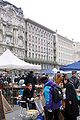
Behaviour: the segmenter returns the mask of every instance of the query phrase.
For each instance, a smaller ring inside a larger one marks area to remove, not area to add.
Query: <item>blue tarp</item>
[[[41,73],[44,74],[54,74],[54,71],[51,69],[44,69],[46,70],[42,70]]]
[[[80,61],[76,61],[78,62],[75,62],[71,64],[69,64],[65,66],[60,68],[60,70],[67,71],[80,71]]]

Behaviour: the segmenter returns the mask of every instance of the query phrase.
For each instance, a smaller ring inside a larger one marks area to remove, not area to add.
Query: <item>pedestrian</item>
[[[80,85],[79,79],[78,78],[76,74],[76,71],[72,71],[72,75],[70,79],[72,81],[75,88],[75,89],[79,89],[78,88]]]
[[[56,83],[55,83],[51,80],[49,80],[49,78],[45,76],[42,76],[44,77],[40,77],[42,78],[40,79],[43,84],[44,82],[44,87],[43,91],[45,102],[45,108],[44,106],[46,120],[60,120],[59,116],[60,117],[59,115],[60,113],[60,108],[62,104],[60,100],[58,103],[56,103],[52,100],[54,99],[53,96],[53,90],[55,85],[56,87]]]
[[[37,79],[35,75],[34,76],[33,71],[30,71],[26,77],[25,80],[25,84],[31,83],[32,85],[32,93],[34,93],[35,87],[35,86],[37,83]]]
[[[55,76],[55,80],[56,84],[59,84],[57,85],[61,84],[63,78],[60,72],[61,71],[58,71]]]
[[[3,84],[4,86],[2,75],[0,75],[0,89],[3,89]]]
[[[65,120],[77,120],[77,116],[79,115],[79,111],[77,97],[74,85],[73,84],[67,77],[64,77],[63,79],[63,83],[65,90],[65,100],[64,98],[65,103],[64,114]]]

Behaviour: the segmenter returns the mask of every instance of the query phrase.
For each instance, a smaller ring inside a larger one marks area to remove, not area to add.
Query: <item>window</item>
[[[41,39],[41,45],[43,45],[43,39]]]
[[[34,36],[32,36],[32,42],[34,42]]]
[[[34,53],[32,53],[32,58],[34,58]]]
[[[29,43],[29,50],[31,50],[31,43]]]
[[[35,37],[35,43],[37,43],[37,37]]]
[[[50,61],[50,57],[49,55],[49,59]]]
[[[10,36],[6,36],[6,43],[9,44],[11,40],[11,37]]]
[[[43,53],[43,47],[41,47],[41,53]]]
[[[41,55],[41,59],[43,59],[43,55]]]
[[[35,45],[35,52],[37,52],[37,45]]]
[[[35,58],[37,58],[37,54],[35,54]]]
[[[44,56],[44,61],[45,59],[45,54]]]
[[[40,54],[38,54],[38,58],[40,59]]]
[[[44,54],[45,52],[45,47],[44,49]]]
[[[52,62],[52,58],[51,56],[51,60]]]
[[[29,56],[31,59],[31,52],[29,52]]]
[[[40,52],[40,46],[38,46],[38,52]]]
[[[31,41],[31,35],[29,35],[29,41]]]
[[[31,27],[29,25],[29,32],[31,32]]]
[[[40,44],[40,38],[38,38],[38,44]]]
[[[0,41],[2,41],[2,35],[0,33]]]
[[[32,44],[32,51],[34,51],[34,44]]]

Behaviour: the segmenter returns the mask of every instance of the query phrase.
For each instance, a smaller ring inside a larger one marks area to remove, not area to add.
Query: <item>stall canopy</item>
[[[41,68],[41,66],[40,65],[36,65],[28,63],[22,60],[17,57],[8,49],[0,56],[0,69],[12,69],[10,70],[15,69],[19,69],[17,70],[22,69],[33,69],[40,70]]]
[[[71,64],[69,64],[65,66],[60,68],[60,70],[67,71],[80,71],[80,61],[76,61],[78,62],[75,62]]]
[[[55,72],[53,73],[57,73],[59,70],[60,69],[55,68],[51,69]]]

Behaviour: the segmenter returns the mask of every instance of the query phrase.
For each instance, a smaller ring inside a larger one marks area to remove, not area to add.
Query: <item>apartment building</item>
[[[74,49],[73,45],[73,41],[56,33],[56,61],[59,67],[60,66],[61,66],[69,64],[73,62],[74,61],[73,57]]]
[[[73,52],[74,50],[73,58],[74,62],[79,61],[80,59],[80,42],[74,42],[73,45]]]
[[[25,60],[34,64],[40,64],[42,67],[42,69],[51,68],[56,65],[56,45],[55,36],[55,32],[46,27],[43,26],[38,23],[37,23],[34,21],[29,19],[25,19],[25,27],[26,31],[25,38],[26,36],[25,47],[26,50],[25,55],[26,56]]]
[[[24,59],[25,55],[25,24],[24,19],[23,12],[21,8],[18,8],[12,4],[6,1],[0,0],[0,56],[7,48],[9,49],[17,56],[22,59]]]

